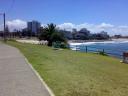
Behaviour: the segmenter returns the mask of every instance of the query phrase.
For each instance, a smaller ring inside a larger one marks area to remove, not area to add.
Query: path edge
[[[41,77],[37,71],[36,71],[32,65],[24,55],[25,60],[30,67],[33,71],[35,74],[39,79],[42,83],[48,92],[49,92],[50,96],[55,96],[51,89],[50,89],[43,79],[42,77],[41,79]]]
[[[24,58],[24,59],[29,66],[38,78],[44,86],[50,95],[51,96],[55,96],[55,95],[48,85],[47,85],[43,79],[42,77],[41,79],[41,77],[37,71],[36,71],[32,65],[24,55],[19,49],[6,43],[2,43],[8,46],[10,46],[17,49],[22,55]]]

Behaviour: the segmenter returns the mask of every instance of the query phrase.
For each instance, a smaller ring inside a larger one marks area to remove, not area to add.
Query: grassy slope
[[[11,45],[16,47],[20,49],[34,67],[39,73],[56,95],[57,96],[128,96],[128,65],[120,63],[119,60],[114,58],[102,56],[94,54],[89,54],[76,52],[68,50],[52,50],[51,48],[44,46],[27,44],[23,44],[14,42],[7,42]]]

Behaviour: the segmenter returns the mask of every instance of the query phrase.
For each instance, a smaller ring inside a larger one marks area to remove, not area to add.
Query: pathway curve
[[[9,46],[4,44],[0,43],[0,96],[50,96],[49,93],[45,87],[34,72],[31,68],[27,63],[25,60],[24,56],[18,51],[18,49]]]

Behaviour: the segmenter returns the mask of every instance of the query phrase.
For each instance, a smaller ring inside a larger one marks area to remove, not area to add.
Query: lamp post
[[[3,37],[5,42],[6,42],[6,34],[5,29],[6,23],[5,25],[6,22],[5,17],[5,13],[0,13],[0,15],[3,15],[4,25]]]

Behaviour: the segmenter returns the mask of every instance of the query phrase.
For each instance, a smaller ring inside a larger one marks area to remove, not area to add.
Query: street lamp
[[[3,35],[4,41],[6,41],[6,37],[5,26],[6,26],[5,23],[6,23],[5,18],[5,13],[0,13],[0,15],[3,15],[4,25],[4,30]]]

